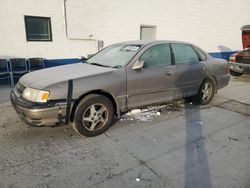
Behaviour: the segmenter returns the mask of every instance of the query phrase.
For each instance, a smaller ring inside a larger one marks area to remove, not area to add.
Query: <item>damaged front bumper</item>
[[[230,70],[238,73],[243,74],[246,69],[250,70],[248,69],[250,69],[250,64],[243,63],[229,62],[229,68]]]
[[[20,96],[19,96],[13,89],[10,94],[10,97],[12,105],[21,119],[25,121],[28,124],[34,126],[50,126],[58,124],[63,124],[64,120],[65,122],[66,114],[67,102],[65,101],[61,101],[61,100],[49,102],[44,104],[31,102],[26,100]],[[70,106],[73,107],[72,103]]]

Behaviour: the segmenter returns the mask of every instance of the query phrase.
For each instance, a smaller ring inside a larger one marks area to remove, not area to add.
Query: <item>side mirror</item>
[[[81,56],[80,59],[82,62],[85,62],[89,59],[84,56]]]
[[[133,70],[139,70],[143,68],[144,66],[145,61],[141,60],[137,60],[133,66]]]

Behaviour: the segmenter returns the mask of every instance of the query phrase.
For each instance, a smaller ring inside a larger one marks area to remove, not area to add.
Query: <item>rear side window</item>
[[[171,58],[170,45],[168,44],[159,44],[152,47],[147,50],[146,51],[139,59],[145,61],[145,67],[157,67],[162,66],[171,65]]]
[[[196,53],[192,47],[193,46],[191,46],[187,44],[171,44],[173,51],[175,59],[175,63],[178,64],[180,64],[195,63],[199,61],[199,59]]]
[[[199,54],[199,56],[202,61],[206,60],[207,57],[206,54],[196,47],[194,47],[195,51]]]

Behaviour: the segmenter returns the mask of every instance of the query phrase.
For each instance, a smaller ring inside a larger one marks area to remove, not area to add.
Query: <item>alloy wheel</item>
[[[207,82],[203,85],[201,92],[202,90],[202,100],[205,101],[210,100],[211,97],[213,92],[213,88],[211,87],[213,87],[211,83]]]
[[[94,104],[93,104],[87,108],[83,114],[82,122],[84,127],[88,130],[91,131],[95,131],[100,129],[103,127],[104,127],[108,120],[109,113],[107,108],[105,105],[98,103]]]

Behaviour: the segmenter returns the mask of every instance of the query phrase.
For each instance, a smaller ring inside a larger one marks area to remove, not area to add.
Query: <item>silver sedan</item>
[[[204,105],[209,103],[212,99],[217,90],[228,85],[230,79],[227,61],[213,58],[199,47],[189,43],[173,41],[132,41],[114,44],[107,47],[86,61],[86,63],[80,63],[45,69],[29,73],[23,76],[19,81],[16,87],[11,93],[11,101],[19,116],[27,123],[35,126],[61,124],[71,123],[78,132],[86,136],[95,136],[102,133],[108,129],[113,121],[113,117],[132,109],[154,104],[164,103],[174,99],[187,98],[191,98],[194,103]]]

